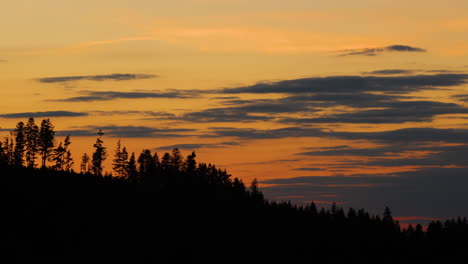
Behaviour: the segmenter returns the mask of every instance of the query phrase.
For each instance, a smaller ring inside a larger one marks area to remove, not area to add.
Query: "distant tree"
[[[178,171],[182,169],[183,161],[183,159],[179,149],[178,148],[174,148],[172,151],[171,159],[171,163],[172,167],[175,171]]]
[[[53,162],[53,168],[57,170],[63,170],[64,164],[64,156],[66,151],[65,147],[62,146],[62,142],[59,143],[59,144],[51,153],[49,161]]]
[[[14,138],[15,138],[14,157],[13,165],[19,167],[23,165],[24,161],[24,155],[26,142],[25,135],[25,127],[23,122],[19,122],[13,132]]]
[[[90,156],[89,158],[88,154],[84,153],[82,157],[82,160],[80,166],[80,172],[83,173],[88,173],[90,170]]]
[[[72,171],[73,169],[74,162],[71,151],[69,148],[69,147],[71,143],[70,137],[71,136],[67,135],[64,141],[64,146],[65,150],[63,162],[64,166],[64,169],[67,171]]]
[[[139,181],[139,177],[137,169],[136,164],[135,154],[133,152],[128,162],[128,164],[126,168],[126,173],[128,178],[130,182],[135,183],[136,183]]]
[[[3,166],[8,165],[8,159],[6,153],[6,148],[4,146],[3,142],[0,141],[0,166]]]
[[[42,158],[42,167],[46,167],[46,161],[48,160],[55,145],[55,134],[54,127],[51,122],[50,119],[44,119],[41,123],[40,131],[39,132],[38,145]]]
[[[117,142],[117,146],[114,155],[113,164],[112,162],[113,169],[116,174],[116,176],[121,177],[126,177],[127,175],[127,169],[126,169],[128,161],[128,153],[125,147],[122,150],[121,145],[121,143],[120,138]]]
[[[138,158],[139,171],[140,175],[140,180],[143,181],[149,181],[154,180],[156,170],[156,166],[155,161],[153,158],[151,151],[147,149],[144,149]]]
[[[30,117],[28,121],[25,128],[26,158],[26,163],[29,168],[34,168],[36,164],[35,163],[39,145],[38,146],[39,140],[39,128],[35,123],[34,118]]]
[[[102,137],[104,134],[101,129],[98,133],[98,138],[96,139],[96,143],[92,146],[96,149],[95,150],[92,156],[92,168],[91,168],[94,175],[98,176],[102,176],[103,174],[103,163],[107,157],[107,154],[106,147],[103,146],[103,142]]]
[[[249,191],[250,195],[254,202],[257,206],[261,205],[264,201],[264,197],[262,193],[260,191],[258,186],[258,182],[256,178],[254,178],[249,188]]]
[[[194,151],[189,155],[188,155],[184,163],[184,170],[187,175],[188,173],[188,176],[192,175],[195,171],[197,166],[197,163],[195,159],[196,157],[195,151]]]
[[[4,144],[4,149],[6,158],[8,165],[13,165],[14,163],[14,144],[13,133],[11,130],[9,137],[5,137]]]

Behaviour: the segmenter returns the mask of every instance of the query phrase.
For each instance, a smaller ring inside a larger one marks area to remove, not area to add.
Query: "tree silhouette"
[[[128,178],[131,183],[136,183],[139,181],[139,177],[136,165],[135,155],[133,152],[131,156],[126,167],[126,173]]]
[[[15,139],[14,158],[13,165],[19,167],[23,166],[24,159],[24,155],[26,143],[25,132],[25,127],[23,122],[19,122],[13,132]]]
[[[42,158],[42,163],[41,167],[46,167],[46,161],[49,160],[50,155],[55,145],[55,134],[54,127],[51,122],[50,119],[45,119],[43,120],[42,120],[40,129],[39,134],[38,145]]]
[[[36,159],[37,159],[36,155],[37,155],[39,139],[39,128],[35,123],[34,118],[30,117],[28,121],[25,128],[26,152],[26,163],[29,168],[34,168],[36,164],[35,163]]]
[[[90,167],[91,169],[90,162],[90,156],[89,158],[88,154],[84,153],[81,160],[80,168],[80,172],[85,174],[89,172],[90,172]]]
[[[95,150],[92,156],[92,167],[91,169],[94,175],[98,176],[102,176],[103,174],[103,163],[107,157],[106,147],[103,146],[102,136],[105,134],[100,129],[97,136],[96,143],[92,146],[96,149]]]
[[[117,144],[116,149],[114,153],[114,157],[112,165],[114,167],[112,167],[114,171],[118,177],[127,177],[127,169],[128,157],[128,153],[125,147],[121,148],[121,143],[120,138],[117,142]]]

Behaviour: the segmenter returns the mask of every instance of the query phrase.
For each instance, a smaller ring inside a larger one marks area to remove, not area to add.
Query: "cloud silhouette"
[[[54,77],[38,78],[37,81],[44,83],[53,83],[70,82],[83,80],[94,81],[105,81],[109,80],[118,81],[124,81],[142,79],[154,78],[158,77],[157,75],[145,74],[131,74],[127,73],[123,74],[119,73],[113,73],[115,74],[101,75],[78,76],[68,76]]]
[[[88,113],[79,112],[61,111],[47,111],[45,112],[26,112],[18,113],[0,114],[1,119],[2,118],[27,118],[31,117],[35,118],[40,117],[75,117],[88,116]]]
[[[433,74],[431,75],[391,76],[341,76],[319,77],[306,78],[289,80],[267,83],[258,83],[253,85],[240,87],[221,89],[218,93],[229,94],[241,94],[245,93],[258,94],[267,94],[271,93],[282,94],[328,93],[344,93],[367,92],[377,92],[405,94],[417,91],[456,86],[467,83],[468,79],[468,74]]]
[[[378,70],[367,72],[363,72],[363,74],[370,75],[376,74],[377,75],[391,75],[408,74],[412,74],[417,71],[413,70],[397,69],[385,69],[383,70]]]
[[[352,49],[350,49],[339,51],[343,53],[338,56],[351,56],[355,55],[362,56],[376,56],[382,53],[387,52],[427,52],[425,49],[406,45],[390,45],[390,46],[374,48]]]
[[[83,136],[96,136],[98,131],[101,130],[105,133],[106,136],[115,137],[142,138],[168,138],[192,136],[188,132],[192,133],[197,131],[196,129],[174,128],[156,128],[144,126],[117,126],[110,125],[106,126],[92,126],[69,130],[58,131],[58,135],[69,135],[78,137]]]
[[[177,90],[168,90],[164,91],[153,91],[143,92],[139,91],[129,92],[107,91],[81,91],[80,93],[85,95],[62,99],[50,100],[48,101],[69,102],[83,102],[102,101],[106,101],[120,99],[136,99],[159,98],[165,98],[182,99],[193,98],[198,97],[198,95],[189,91]]]
[[[210,148],[225,148],[231,146],[238,146],[242,144],[238,142],[222,142],[220,143],[209,143],[181,144],[162,146],[155,149],[156,150],[171,150],[175,148],[193,150],[191,149]]]

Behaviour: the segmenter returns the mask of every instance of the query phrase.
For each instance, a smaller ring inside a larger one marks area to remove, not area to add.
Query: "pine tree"
[[[35,123],[34,118],[30,117],[28,121],[25,128],[26,151],[26,163],[29,168],[34,168],[36,164],[35,163],[35,162],[37,158],[36,156],[38,151],[39,128]]]
[[[98,176],[102,176],[103,174],[103,163],[107,157],[106,147],[103,146],[102,136],[105,134],[100,129],[98,133],[98,138],[96,139],[96,143],[92,146],[96,149],[92,156],[92,171],[94,175]]]
[[[54,127],[51,122],[50,119],[44,119],[41,123],[41,125],[39,133],[38,145],[42,158],[42,167],[46,167],[46,162],[49,158],[52,151],[55,145],[55,134]]]
[[[80,172],[86,174],[84,173],[88,173],[90,170],[90,158],[85,152],[82,157],[82,160],[80,166]]]
[[[130,182],[135,183],[136,183],[139,181],[137,168],[136,165],[135,155],[133,152],[132,154],[127,165],[126,170],[127,176]]]
[[[71,143],[70,137],[71,136],[67,135],[64,141],[64,146],[65,150],[63,159],[64,169],[67,171],[72,171],[73,169],[74,162],[73,159],[71,152],[71,150],[69,150],[69,147]]]
[[[126,177],[127,175],[127,169],[128,157],[128,153],[125,147],[121,150],[121,142],[122,141],[118,140],[117,145],[114,156],[113,163],[113,169],[118,177]]]
[[[25,132],[25,127],[23,122],[19,122],[13,132],[13,134],[15,138],[15,144],[14,153],[13,160],[14,158],[13,165],[19,167],[23,165],[24,161],[24,155],[26,143]]]

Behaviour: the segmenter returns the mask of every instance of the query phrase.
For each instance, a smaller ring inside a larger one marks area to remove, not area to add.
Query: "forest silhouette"
[[[73,142],[68,135],[63,142],[56,143],[54,125],[46,118],[38,126],[31,117],[26,123],[19,122],[14,130],[0,144],[0,185],[2,261],[6,263],[248,263],[407,263],[464,261],[468,244],[468,222],[465,217],[432,222],[425,228],[419,225],[402,228],[387,206],[382,215],[372,215],[363,209],[343,209],[334,204],[329,208],[318,208],[316,204],[296,205],[286,201],[271,201],[266,199],[259,188],[257,180],[246,186],[241,179],[233,178],[228,172],[213,165],[196,161],[195,151],[184,158],[177,148],[161,155],[148,149],[142,150],[141,154],[129,153],[119,140],[111,156],[104,142],[102,130],[97,133],[93,154],[82,154],[78,171],[74,170],[75,161],[69,147]],[[113,173],[103,171],[103,161],[111,157]]]

